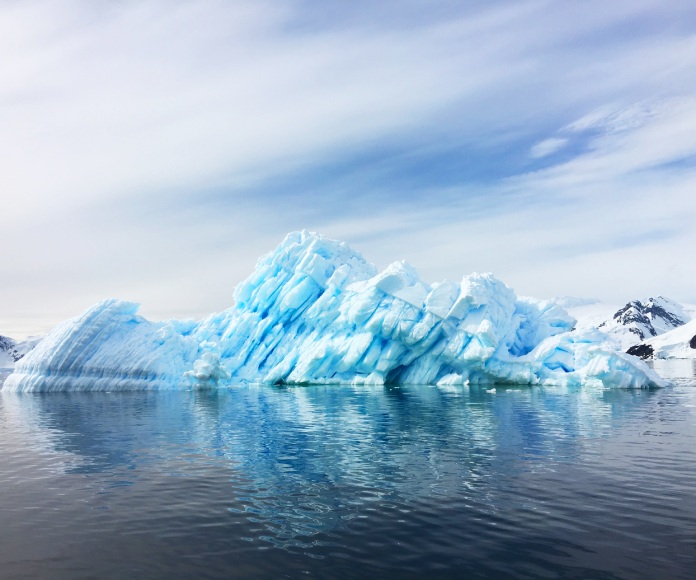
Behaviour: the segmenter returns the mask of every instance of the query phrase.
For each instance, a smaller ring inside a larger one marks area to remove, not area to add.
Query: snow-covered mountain
[[[17,341],[9,337],[0,335],[0,369],[4,369],[13,368],[16,362],[22,358],[37,345],[41,338],[39,337],[31,337],[23,341]]]
[[[696,319],[691,321],[677,328],[632,346],[627,352],[645,359],[696,359]]]
[[[612,318],[601,323],[598,328],[617,339],[620,343],[623,350],[627,350],[632,346],[643,341],[666,333],[682,326],[691,320],[691,316],[681,304],[661,296],[642,301],[636,300],[628,303],[617,311]]]

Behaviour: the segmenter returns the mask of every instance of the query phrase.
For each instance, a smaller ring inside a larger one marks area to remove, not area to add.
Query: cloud
[[[200,314],[230,305],[233,285],[247,275],[259,254],[272,248],[288,230],[308,227],[350,241],[379,264],[404,257],[413,261],[427,279],[456,278],[470,270],[492,270],[528,295],[579,294],[618,297],[660,292],[696,301],[694,276],[686,266],[691,260],[696,116],[696,9],[689,3],[587,2],[572,6],[539,0],[516,2],[359,2],[339,5],[306,1],[205,1],[92,3],[85,0],[31,1],[0,5],[0,125],[0,245],[7,250],[0,260],[0,319],[41,314],[48,325],[110,294],[143,301],[146,314]]]
[[[18,53],[17,65],[8,70],[2,123],[13,137],[0,143],[0,153],[12,169],[3,179],[8,190],[22,190],[22,196],[5,215],[6,219],[68,203],[80,205],[99,199],[139,195],[188,182],[192,188],[232,175],[232,181],[244,183],[256,175],[284,171],[330,149],[358,144],[369,138],[412,128],[478,83],[486,85],[491,74],[475,65],[468,67],[468,76],[461,75],[462,61],[446,57],[457,52],[458,30],[440,24],[413,32],[337,30],[296,33],[283,30],[288,18],[271,3],[178,3],[124,4],[122,9],[86,14],[86,4],[42,5],[19,15],[19,21],[35,16],[45,34],[16,39],[7,49]]]
[[[542,158],[553,154],[560,150],[568,143],[568,139],[562,138],[547,138],[534,145],[531,149],[530,152],[531,157],[536,158]]]

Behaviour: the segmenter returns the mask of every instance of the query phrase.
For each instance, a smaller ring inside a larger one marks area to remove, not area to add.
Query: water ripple
[[[696,572],[696,383],[693,374],[676,380],[674,388],[643,392],[499,387],[494,395],[483,389],[419,387],[335,387],[280,388],[239,386],[229,390],[168,393],[18,395],[0,392],[0,568],[7,577],[80,577],[137,575],[151,577],[407,577],[467,575],[474,577],[691,578]]]

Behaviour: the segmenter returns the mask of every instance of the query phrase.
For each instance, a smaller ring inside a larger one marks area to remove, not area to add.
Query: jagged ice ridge
[[[571,332],[576,321],[554,302],[522,298],[490,274],[466,275],[459,284],[448,281],[429,285],[420,280],[412,266],[397,261],[381,272],[347,245],[306,231],[289,234],[274,251],[260,259],[253,274],[234,290],[235,306],[200,321],[148,321],[137,314],[138,304],[112,299],[102,301],[77,318],[60,324],[30,353],[19,362],[3,388],[20,391],[150,389],[220,385],[239,380],[272,384],[344,383],[373,384],[487,384],[504,383],[525,384],[596,385],[637,388],[663,385],[662,380],[640,360],[616,350],[615,344],[599,331]]]

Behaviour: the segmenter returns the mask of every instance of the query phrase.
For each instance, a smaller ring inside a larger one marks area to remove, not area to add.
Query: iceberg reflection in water
[[[19,394],[0,392],[0,507],[3,518],[0,564],[8,575],[92,575],[140,573],[151,577],[192,574],[200,576],[295,576],[305,572],[322,576],[451,574],[472,571],[488,577],[537,575],[542,571],[580,576],[665,574],[687,577],[693,569],[693,539],[696,533],[696,420],[696,389],[689,383],[655,391],[535,388],[313,386],[289,388],[258,386],[176,392]]]

